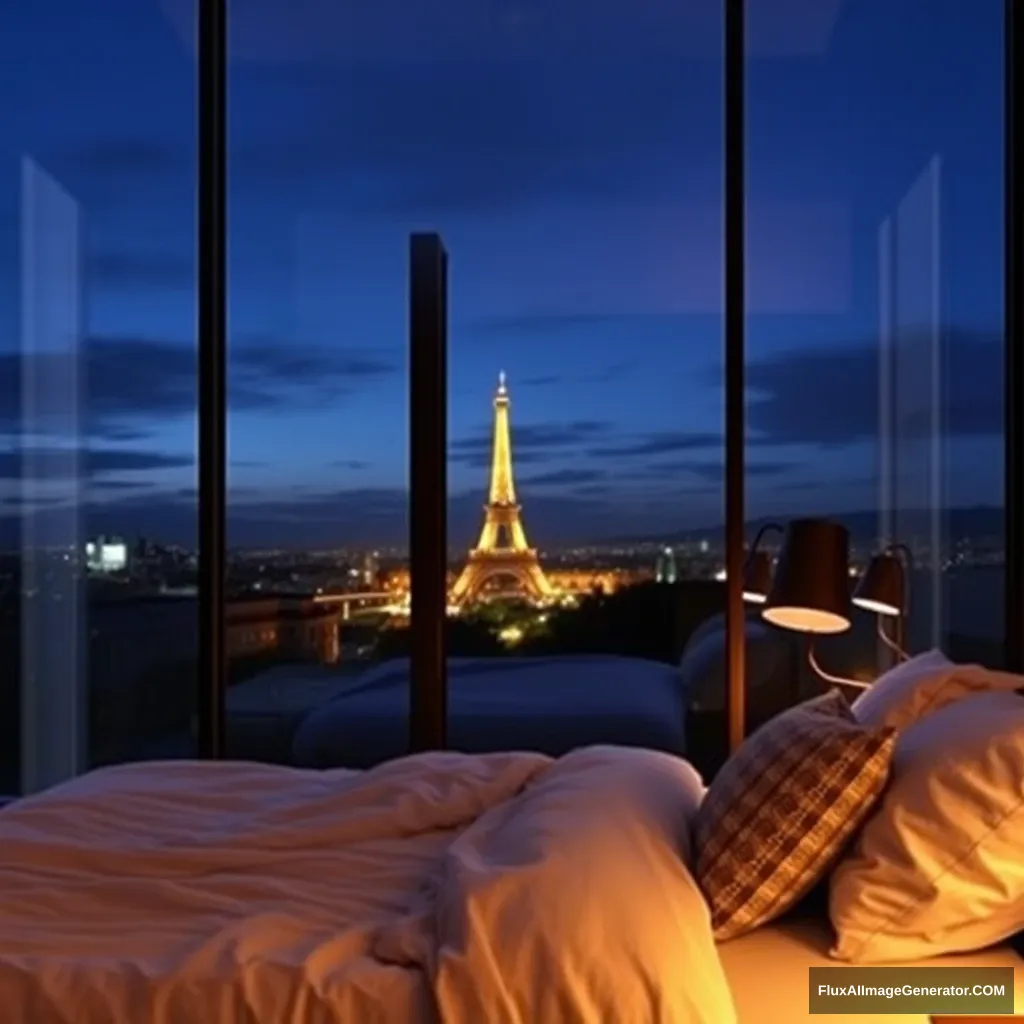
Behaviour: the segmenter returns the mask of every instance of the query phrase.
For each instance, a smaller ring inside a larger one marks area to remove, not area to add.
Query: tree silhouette
[[[545,634],[529,638],[520,646],[520,653],[542,655],[590,653],[636,657],[675,663],[692,630],[708,617],[721,611],[724,605],[724,587],[716,581],[683,581],[674,585],[647,583],[625,588],[610,595],[594,594],[583,599],[576,608],[560,609],[550,615]]]
[[[448,619],[446,625],[446,648],[448,657],[492,657],[505,655],[506,650],[486,623],[472,620]],[[411,633],[408,627],[385,629],[380,635],[376,650],[377,659],[382,660],[409,657],[411,653]]]

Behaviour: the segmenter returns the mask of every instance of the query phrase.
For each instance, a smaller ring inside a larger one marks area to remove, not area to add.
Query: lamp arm
[[[886,545],[883,551],[886,553],[901,554],[907,564],[908,568],[912,566],[913,559],[911,551],[908,545],[902,542],[893,542]]]
[[[898,643],[889,637],[884,627],[882,616],[878,615],[876,618],[876,630],[879,639],[903,661],[909,660],[909,656]]]
[[[813,671],[823,680],[833,684],[852,687],[860,689],[868,689],[873,684],[829,674],[820,666],[815,655],[813,638],[808,644],[807,651],[808,662]]]
[[[910,592],[913,564],[913,555],[908,545],[902,542],[893,542],[886,545],[883,552],[902,556],[904,573],[903,590],[903,607],[900,613],[905,620],[909,614]]]
[[[773,522],[769,522],[762,525],[756,534],[753,541],[748,550],[748,561],[751,556],[759,550],[760,543],[766,533],[773,530],[783,534],[785,533],[784,527],[777,523]]]

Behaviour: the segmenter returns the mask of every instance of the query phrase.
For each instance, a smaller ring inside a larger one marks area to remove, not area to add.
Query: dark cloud
[[[590,457],[600,459],[634,458],[663,455],[673,453],[719,448],[723,446],[723,435],[703,432],[663,431],[653,433],[634,441],[621,444],[606,445],[590,448],[587,453]]]
[[[98,178],[117,176],[136,180],[140,176],[187,170],[189,166],[187,154],[168,145],[165,141],[155,138],[106,136],[101,138],[87,139],[54,155],[55,164]]]
[[[408,492],[403,488],[354,488],[325,492],[299,494],[233,490],[228,510],[229,543],[233,545],[293,544],[304,546],[402,543],[408,536]],[[195,544],[196,519],[194,490],[186,488],[81,502],[80,507],[82,531],[132,537],[143,535],[174,543]],[[605,537],[621,527],[619,505],[598,495],[548,494],[541,492],[531,498],[526,513],[526,529],[531,542],[541,546],[565,543],[582,536]],[[449,499],[449,537],[452,545],[468,545],[476,539],[483,521],[478,490],[453,493]],[[37,536],[67,536],[66,510],[46,508],[36,501],[32,524]],[[9,517],[0,523],[9,544],[15,537],[20,517],[13,506]]]
[[[20,511],[25,511],[43,508],[53,508],[64,504],[65,499],[56,497],[29,497],[17,495],[0,498],[0,505]]]
[[[606,422],[582,420],[567,423],[527,424],[513,426],[511,440],[514,464],[519,465],[537,464],[556,460],[605,433],[611,426]],[[493,442],[493,427],[482,427],[475,435],[450,441],[448,461],[471,468],[483,468],[490,465]]]
[[[88,257],[86,272],[88,279],[99,286],[114,289],[162,289],[189,290],[195,288],[195,267],[192,261],[168,253],[116,251],[101,251]]]
[[[611,488],[608,481],[597,482],[584,483],[571,488],[571,494],[577,497],[586,499],[601,498],[609,499]]]
[[[146,440],[152,436],[153,430],[143,426],[127,425],[108,423],[103,426],[102,433],[102,439],[107,442],[114,443],[128,443]]]
[[[655,467],[651,467],[652,471],[668,474],[690,474],[712,484],[722,484],[724,480],[724,465],[720,463],[698,463],[678,462]],[[744,467],[744,474],[748,477],[775,477],[792,471],[796,466],[790,462],[747,462]]]
[[[836,485],[835,481],[826,481],[819,479],[799,479],[795,480],[773,482],[773,490],[782,493],[804,493],[813,492],[827,495]],[[873,489],[877,489],[879,481],[876,476],[842,476],[841,485],[846,491],[861,491],[869,496]]]
[[[408,491],[398,488],[354,488],[302,496],[298,499],[259,497],[233,502],[229,511],[229,526],[234,543],[247,543],[246,537],[287,537],[300,524],[307,543],[314,538],[319,542],[352,543],[402,539],[407,536],[409,503]],[[526,526],[531,542],[542,545],[566,541],[582,532],[599,534],[615,525],[614,504],[594,498],[539,493],[531,498],[526,513]],[[448,503],[449,537],[452,544],[470,543],[478,535],[482,522],[479,490],[471,490],[450,494]],[[534,527],[544,526],[539,533]]]
[[[492,456],[489,448],[476,451],[449,453],[449,462],[470,469],[490,469]],[[517,451],[513,455],[515,467],[546,464],[558,458],[560,453],[553,451],[546,451],[542,449]]]
[[[698,488],[710,483],[720,490],[724,485],[724,464],[720,461],[699,461],[680,459],[663,462],[655,462],[631,466],[615,474],[615,479],[649,484],[660,483],[673,485],[688,478],[696,482]],[[745,478],[772,478],[782,476],[801,467],[789,461],[747,461],[744,467]],[[687,483],[687,487],[695,486]]]
[[[543,473],[528,477],[521,481],[522,485],[529,487],[559,487],[588,484],[603,480],[606,475],[604,471],[595,469],[579,469],[567,468]]]
[[[90,481],[89,485],[92,490],[100,492],[113,492],[117,493],[142,489],[148,489],[152,486],[148,480],[129,480],[114,478],[101,478]]]
[[[766,357],[752,357],[747,364],[747,448],[800,446],[835,447],[878,438],[881,371],[878,340],[862,343],[791,350]],[[938,341],[940,422],[944,436],[999,436],[1003,430],[1001,387],[1003,372],[1002,338],[954,329],[943,334]],[[899,342],[895,379],[899,380],[896,431],[902,439],[924,438],[932,434],[930,368],[936,343],[930,335],[917,331],[904,333]],[[710,432],[661,431],[619,443],[590,446],[586,455],[596,459],[635,459],[689,452],[724,450],[724,435]],[[717,389],[723,386],[720,366],[710,371],[709,384]],[[747,472],[760,472],[749,463]]]
[[[748,424],[762,444],[836,446],[877,439],[879,430],[880,359],[877,341],[866,343],[793,350],[767,358],[751,360],[747,368]],[[932,383],[930,373],[937,344],[942,431],[945,436],[973,436],[1000,435],[1003,429],[1001,397],[1003,347],[1001,338],[952,329],[936,340],[923,331],[906,332],[898,339],[895,378],[902,411],[894,425],[898,436],[907,439],[928,437],[932,432],[930,411]]]
[[[194,457],[126,449],[85,450],[70,448],[37,446],[0,451],[0,479],[66,480],[78,478],[90,478],[112,473],[135,472],[151,472],[157,470],[190,466],[194,465]]]
[[[611,427],[609,423],[601,421],[580,420],[562,423],[520,424],[511,429],[513,451],[560,448],[577,445],[607,432]],[[468,437],[454,440],[450,444],[450,450],[457,454],[467,452],[490,451],[493,441],[493,427],[489,426]]]
[[[593,379],[599,382],[605,382],[619,380],[633,371],[638,367],[639,363],[637,360],[627,359],[625,360],[619,360],[610,364],[602,370],[597,373]]]
[[[34,356],[36,378],[57,383],[43,388],[35,398],[31,428],[37,431],[78,429],[98,437],[121,440],[141,434],[153,420],[195,415],[197,376],[195,348],[183,343],[125,337],[88,337],[78,360],[58,355]],[[358,386],[390,376],[398,371],[397,362],[356,350],[311,348],[286,341],[234,339],[229,370],[229,403],[232,409],[289,413],[300,403],[307,405],[334,401]],[[24,359],[19,352],[0,352],[0,430],[17,431],[31,429],[21,418],[21,379]],[[69,385],[81,377],[83,421],[79,426],[68,423],[65,383]]]

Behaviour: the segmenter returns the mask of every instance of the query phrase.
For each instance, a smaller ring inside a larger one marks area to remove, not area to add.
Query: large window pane
[[[882,0],[836,0],[799,17],[804,52],[782,61],[759,49],[760,17],[793,21],[788,5],[767,3],[753,19],[749,63],[749,223],[748,509],[752,519],[826,515],[843,521],[851,530],[853,571],[858,574],[885,543],[907,545],[912,563],[904,642],[910,654],[939,646],[955,659],[998,664],[1002,656],[1002,229],[1002,4],[886,3]],[[821,661],[835,671],[868,680],[891,661],[892,651],[876,641],[876,617],[856,611],[851,632],[821,645]]]
[[[192,749],[196,641],[195,582],[194,417],[195,413],[194,286],[195,63],[191,47],[193,3],[181,0],[175,25],[158,2],[44,0],[5,9],[0,54],[6,72],[0,103],[5,129],[0,147],[0,276],[2,463],[2,682],[0,791],[35,791],[92,766],[141,757],[189,754]]]
[[[230,162],[229,299],[228,659],[227,727],[230,756],[290,762],[297,722],[351,684],[373,662],[381,635],[407,602],[407,289],[408,233],[416,224],[382,189],[388,182],[377,161],[396,159],[402,136],[393,112],[404,100],[403,84],[390,81],[392,63],[403,55],[392,51],[386,26],[361,25],[347,5],[321,5],[317,11],[282,4],[232,8],[229,29]],[[408,730],[404,703],[384,726],[386,755],[405,753]]]
[[[297,14],[285,5],[232,10],[231,130],[232,448],[230,525],[235,633],[241,646],[228,704],[235,753],[291,757],[296,725],[371,663],[390,662],[381,686],[400,685],[408,649],[406,531],[406,239],[412,230],[438,230],[449,254],[451,658],[625,654],[662,665],[666,735],[682,727],[675,668],[694,627],[723,608],[721,573],[721,4],[704,0],[664,6],[461,11],[398,0],[359,13],[332,4]],[[506,555],[506,579],[494,573],[465,590],[456,583],[485,528],[498,380],[505,373],[518,521],[493,524],[531,554]],[[325,606],[337,611],[340,663],[324,667],[322,654],[282,643],[284,614],[304,622]],[[452,743],[463,747],[499,741],[456,729],[462,671],[452,661]],[[388,752],[404,750],[406,722],[396,718]],[[350,593],[382,594],[360,609]]]
[[[452,591],[451,654],[492,656],[522,666],[523,677],[487,670],[450,681],[454,707],[476,688],[521,689],[524,715],[539,692],[560,693],[588,727],[542,738],[553,752],[589,740],[671,745],[681,742],[682,711],[670,700],[681,655],[698,625],[721,612],[722,420],[722,16],[717,0],[671,4],[548,7],[476,29],[474,55],[441,53],[415,82],[431,143],[410,184],[416,214],[440,226],[452,255],[451,434],[449,466]],[[658,729],[646,733],[633,718],[655,704],[661,709]],[[617,664],[566,659],[613,654],[638,660]],[[559,658],[533,675],[519,658]]]

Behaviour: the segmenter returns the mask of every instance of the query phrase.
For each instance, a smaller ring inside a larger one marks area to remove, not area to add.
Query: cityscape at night
[[[633,626],[595,625],[600,609],[661,588],[686,604],[685,587],[724,579],[722,24],[718,0],[659,5],[485,5],[465,20],[392,18],[399,1],[354,12],[341,5],[238,7],[229,44],[228,635],[233,687],[283,662],[331,664],[342,674],[406,652],[409,600],[407,237],[416,230],[438,231],[449,254],[448,582],[453,654],[522,655],[643,647]],[[750,15],[748,50],[746,411],[745,496],[748,544],[761,524],[827,515],[850,528],[852,572],[860,572],[887,538],[913,551],[911,631],[918,641],[992,653],[1002,644],[1002,95],[1000,6],[827,0]],[[27,663],[16,639],[44,606],[74,607],[99,759],[123,757],[189,727],[197,646],[196,131],[194,0],[49,0],[5,13],[0,196],[0,478],[0,601],[12,700]],[[650,656],[678,662],[682,639],[651,639]],[[928,42],[908,79],[904,42],[925,30]],[[515,486],[495,491],[495,463],[506,463]]]

